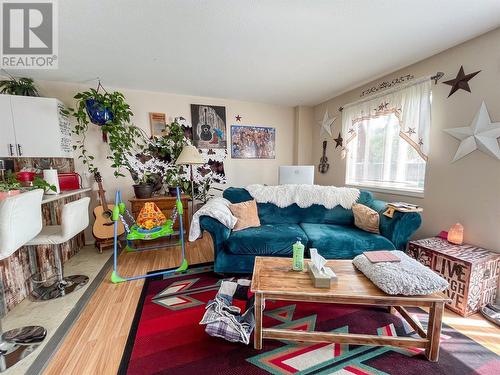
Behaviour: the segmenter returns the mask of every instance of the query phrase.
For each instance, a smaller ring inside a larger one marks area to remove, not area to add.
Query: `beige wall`
[[[485,101],[492,121],[500,122],[500,28],[484,35],[341,95],[315,107],[315,121],[321,120],[327,107],[330,114],[339,118],[334,125],[334,135],[342,128],[338,108],[347,103],[358,100],[362,91],[382,81],[408,74],[418,77],[435,74],[438,70],[446,73],[442,81],[454,78],[462,64],[466,73],[481,70],[479,74],[469,82],[472,94],[461,90],[447,99],[450,87],[441,83],[432,86],[432,121],[429,160],[427,165],[424,198],[414,198],[403,196],[384,194],[375,194],[381,199],[389,201],[405,200],[423,206],[423,225],[416,235],[417,238],[434,235],[443,230],[447,230],[454,222],[461,222],[465,228],[465,241],[500,252],[500,162],[478,150],[454,163],[450,163],[459,145],[457,140],[442,131],[447,128],[469,126],[483,99]],[[330,169],[326,175],[317,174],[316,181],[320,184],[345,185],[345,161],[340,159],[340,148],[333,150],[332,139],[329,139],[328,155],[330,162]],[[313,159],[315,163],[320,160],[323,137],[320,137],[319,127],[313,127]]]
[[[293,163],[294,125],[295,116],[293,107],[289,107],[222,99],[199,97],[123,89],[118,88],[124,94],[134,114],[133,123],[142,128],[150,135],[148,112],[164,112],[172,121],[174,117],[182,116],[190,120],[190,104],[212,104],[226,107],[227,130],[230,134],[230,125],[234,124],[270,126],[276,128],[276,160],[253,160],[231,159],[229,146],[228,156],[225,162],[225,170],[228,181],[227,186],[242,186],[253,183],[277,184],[278,165],[289,164]],[[101,136],[98,127],[91,125],[88,137],[88,147],[96,156],[96,162],[103,176],[105,186],[109,192],[113,191],[118,188],[122,190],[125,200],[133,195],[132,186],[132,180],[129,176],[116,179],[113,175],[113,170],[109,167],[110,162],[106,160],[107,147],[101,140]],[[78,92],[95,86],[94,82],[83,85],[58,82],[42,81],[37,83],[43,96],[58,98],[68,106],[74,106],[73,96]],[[241,123],[236,123],[234,117],[239,114],[243,117]],[[77,170],[82,172],[86,169],[77,161]],[[108,193],[108,199],[112,195]]]
[[[294,147],[294,164],[299,165],[309,165],[313,164],[312,153],[312,127],[314,123],[314,108],[307,106],[295,106]]]

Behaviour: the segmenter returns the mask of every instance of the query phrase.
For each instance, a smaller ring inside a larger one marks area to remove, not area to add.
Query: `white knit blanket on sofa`
[[[271,203],[281,208],[289,206],[295,203],[302,208],[310,207],[315,204],[322,205],[329,209],[339,205],[346,209],[351,209],[353,205],[359,197],[360,193],[359,189],[353,188],[313,185],[297,185],[289,184],[285,185],[269,186],[257,184],[253,184],[246,187],[246,189],[255,200],[259,203]]]

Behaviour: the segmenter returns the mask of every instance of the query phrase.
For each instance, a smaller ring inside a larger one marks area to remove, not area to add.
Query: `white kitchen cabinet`
[[[0,95],[0,157],[10,157],[16,155],[15,150],[16,143],[13,120],[12,117],[11,103],[10,96],[6,95]]]
[[[14,145],[14,154],[10,156],[21,157],[72,157],[71,138],[71,132],[69,122],[65,115],[60,111],[65,107],[57,99],[19,96],[0,95],[1,98],[0,103],[7,102],[4,97],[10,98],[10,120],[13,126],[15,140]],[[8,122],[9,118],[3,110],[0,113],[0,122]]]

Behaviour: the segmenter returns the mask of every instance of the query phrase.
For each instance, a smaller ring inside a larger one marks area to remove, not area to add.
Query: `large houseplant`
[[[93,123],[100,126],[103,133],[106,135],[111,153],[108,157],[112,162],[111,166],[115,169],[115,176],[125,176],[122,172],[122,167],[129,169],[127,163],[127,156],[135,154],[144,136],[141,130],[130,123],[133,114],[123,94],[117,91],[108,93],[107,91],[99,92],[99,88],[77,93],[74,97],[76,100],[76,107],[68,110],[76,119],[77,123],[72,131],[81,138],[76,143],[73,148],[80,151],[79,157],[91,173],[97,172],[97,168],[94,162],[95,158],[86,146],[86,135],[89,129],[89,125]]]
[[[157,160],[165,165],[168,165],[168,168],[164,168],[160,178],[165,186],[165,190],[169,191],[171,195],[175,195],[175,187],[179,187],[184,191],[189,188],[189,181],[184,177],[185,167],[175,164],[183,148],[189,141],[185,136],[184,129],[177,121],[174,121],[167,126],[161,137],[154,136],[148,141],[144,147],[141,155],[144,157]]]

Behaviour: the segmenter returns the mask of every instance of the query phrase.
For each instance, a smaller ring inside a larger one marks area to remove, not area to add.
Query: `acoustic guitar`
[[[323,153],[321,158],[320,159],[320,163],[318,166],[318,171],[323,174],[327,172],[329,168],[328,158],[326,157],[326,153],[327,141],[323,141]]]
[[[93,234],[97,241],[103,241],[108,240],[114,237],[114,223],[111,218],[114,205],[108,205],[106,201],[105,192],[102,185],[102,179],[100,173],[96,172],[94,176],[99,188],[98,193],[101,205],[96,207],[93,211],[94,216],[95,220],[93,227]],[[124,233],[124,227],[122,222],[118,220],[118,236]]]

